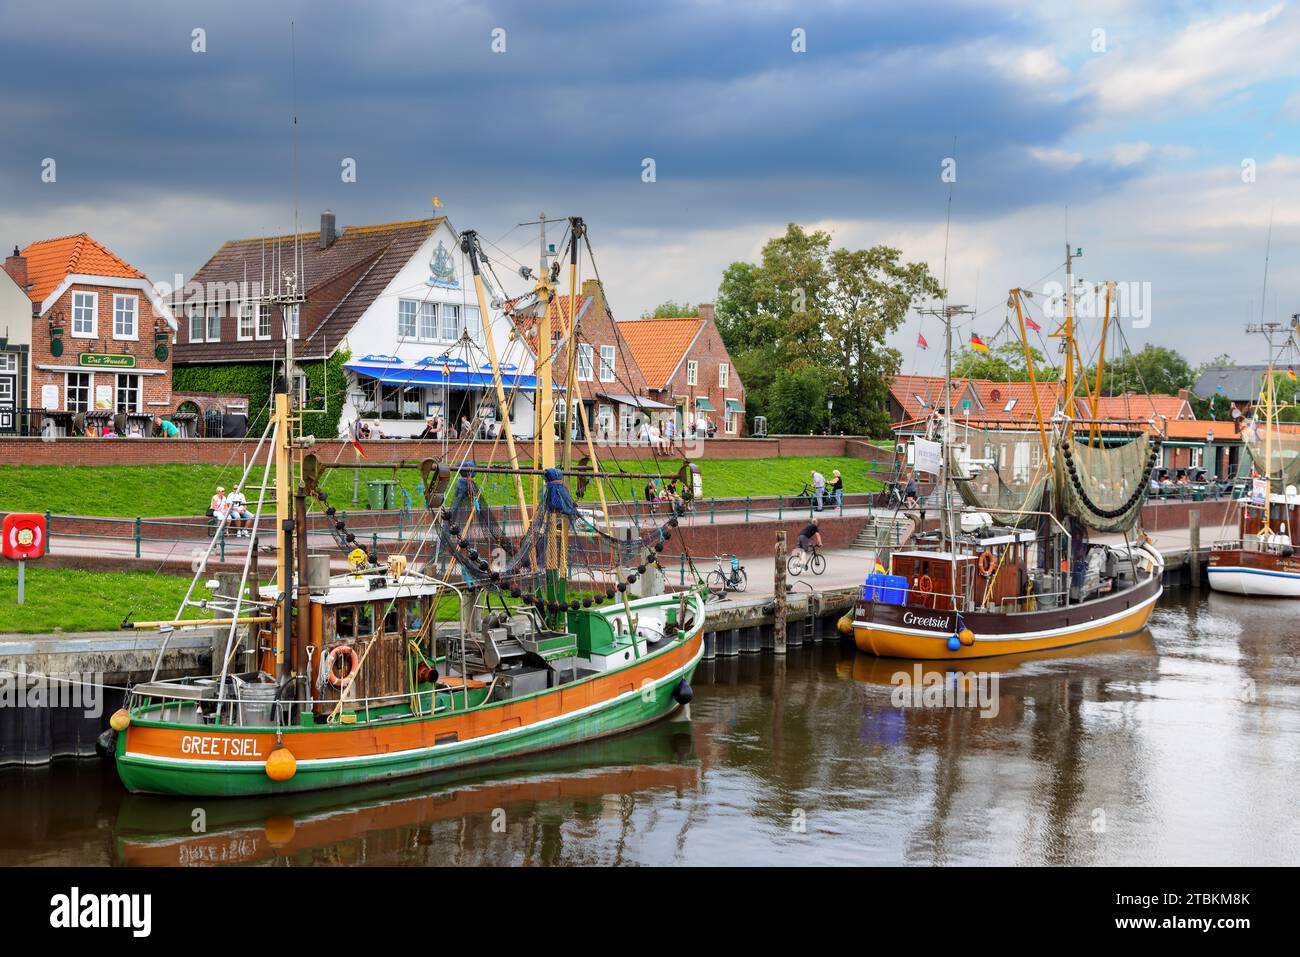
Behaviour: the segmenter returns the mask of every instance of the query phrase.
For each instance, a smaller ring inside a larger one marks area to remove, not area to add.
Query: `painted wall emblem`
[[[440,241],[430,262],[430,277],[425,284],[434,287],[452,289],[459,288],[459,282],[456,277],[455,266],[443,242]]]

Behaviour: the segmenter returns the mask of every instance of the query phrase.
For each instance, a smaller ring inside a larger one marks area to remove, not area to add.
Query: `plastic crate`
[[[876,572],[868,575],[863,588],[863,599],[888,604],[904,605],[907,601],[908,589],[908,579],[904,576]]]

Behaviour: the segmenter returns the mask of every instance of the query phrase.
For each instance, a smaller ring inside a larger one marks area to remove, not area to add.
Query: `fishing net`
[[[1300,485],[1300,432],[1284,431],[1276,425],[1271,427],[1254,419],[1249,419],[1243,428],[1242,437],[1256,471],[1269,477],[1272,492],[1281,493],[1289,485]]]
[[[1008,430],[996,431],[962,427],[957,438],[968,448],[965,461],[960,460],[957,449],[949,445],[950,465],[955,476],[966,476],[965,480],[955,483],[965,504],[988,512],[998,524],[1022,527],[1032,525],[1050,478],[1050,461],[1044,456],[1042,441],[1039,432]]]
[[[441,551],[458,566],[468,586],[497,589],[555,611],[604,604],[636,582],[657,559],[679,523],[678,509],[667,507],[657,524],[641,525],[632,513],[605,517],[597,506],[579,505],[559,469],[547,469],[538,505],[530,510],[526,528],[517,505],[487,505],[473,463],[464,464],[453,481],[441,520],[435,523]],[[555,598],[557,583],[563,600]],[[574,597],[563,597],[571,586]]]
[[[1066,513],[1093,530],[1115,532],[1128,530],[1135,524],[1146,497],[1150,475],[1158,457],[1157,446],[1144,434],[1118,445],[1091,445],[1085,440],[1072,439],[1062,443],[1058,460],[1061,473],[1060,485]]]

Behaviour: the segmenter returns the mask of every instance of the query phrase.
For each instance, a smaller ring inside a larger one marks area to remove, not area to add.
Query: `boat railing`
[[[1065,606],[1068,596],[1068,590],[1036,593],[1019,596],[1005,596],[999,602],[1001,613],[1014,613],[1035,610],[1046,610]],[[1028,606],[1031,601],[1037,606],[1030,610]]]

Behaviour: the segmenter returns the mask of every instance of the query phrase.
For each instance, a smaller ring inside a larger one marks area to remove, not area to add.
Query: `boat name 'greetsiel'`
[[[192,736],[188,735],[183,737],[181,747],[182,753],[208,756],[258,758],[262,757],[255,738],[234,738],[211,736]]]
[[[918,615],[909,611],[904,613],[902,622],[906,625],[913,625],[930,628],[951,630],[949,616],[928,616]]]

